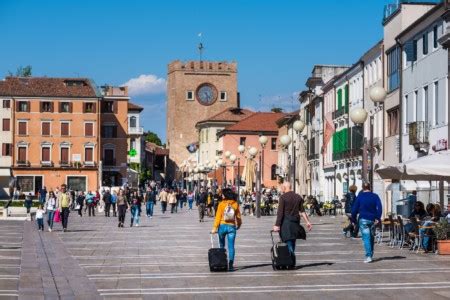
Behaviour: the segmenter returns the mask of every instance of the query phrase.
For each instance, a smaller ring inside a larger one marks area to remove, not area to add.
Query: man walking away
[[[146,213],[147,217],[152,218],[154,206],[156,202],[156,190],[153,188],[149,187],[147,190],[145,197],[146,205]]]
[[[289,251],[294,258],[295,255],[296,240],[300,238],[306,238],[299,235],[301,233],[299,228],[300,226],[300,217],[302,217],[306,223],[309,232],[312,228],[312,225],[304,209],[303,203],[304,203],[303,199],[297,194],[291,191],[291,184],[288,182],[284,182],[281,189],[283,194],[279,200],[279,204],[275,226],[273,227],[273,231],[280,232],[281,240],[287,244]]]
[[[161,209],[163,214],[165,214],[167,208],[168,194],[168,193],[165,188],[163,189],[162,189],[159,195],[160,200],[161,204]]]
[[[103,200],[105,204],[105,217],[110,217],[111,201],[111,195],[109,190],[106,190],[103,196]]]
[[[72,202],[72,200],[69,192],[67,192],[67,188],[66,184],[62,184],[60,192],[58,193],[57,200],[58,204],[56,205],[60,208],[61,216],[61,220],[63,228],[63,232],[67,232],[68,219],[70,211],[69,207],[71,206]]]
[[[359,216],[359,226],[361,231],[362,239],[366,254],[366,258],[365,263],[371,263],[373,259],[374,248],[374,244],[375,226],[381,221],[382,211],[382,205],[379,196],[371,191],[371,185],[368,183],[363,183],[363,190],[358,196],[352,208],[352,221],[356,222],[358,214]]]
[[[39,190],[39,203],[42,205],[46,202],[47,190],[45,186]]]
[[[197,206],[198,204],[199,218],[199,222],[204,222],[205,211],[208,195],[208,194],[202,187],[200,190],[200,194],[199,196]]]
[[[117,193],[118,192],[114,191],[113,192],[111,195],[111,204],[113,211],[113,217],[116,217],[116,209],[117,197]]]

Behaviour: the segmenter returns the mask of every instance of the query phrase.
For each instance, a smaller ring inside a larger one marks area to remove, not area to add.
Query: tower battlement
[[[205,72],[226,72],[237,73],[237,62],[229,62],[223,61],[219,62],[215,61],[184,61],[176,60],[169,63],[168,68],[168,73],[176,71],[182,71]]]

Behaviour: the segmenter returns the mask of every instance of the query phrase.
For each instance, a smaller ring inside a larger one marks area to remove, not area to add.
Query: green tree
[[[283,109],[279,107],[273,107],[271,110],[272,112],[277,113],[282,113],[283,111]]]
[[[161,140],[157,134],[151,131],[149,131],[145,134],[146,136],[145,141],[153,143],[159,146],[163,146]]]
[[[31,77],[32,75],[32,66],[30,65],[28,65],[24,67],[23,66],[19,66],[14,75],[10,70],[8,73],[9,76],[26,77]]]

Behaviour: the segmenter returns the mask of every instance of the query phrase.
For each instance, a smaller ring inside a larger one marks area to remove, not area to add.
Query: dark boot
[[[233,265],[234,261],[232,260],[230,260],[229,263],[228,267],[228,271],[234,271],[234,266]]]

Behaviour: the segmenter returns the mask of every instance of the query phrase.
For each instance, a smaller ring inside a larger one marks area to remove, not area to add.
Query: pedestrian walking
[[[82,216],[82,211],[84,204],[85,200],[85,196],[83,192],[81,191],[80,191],[77,196],[76,201],[76,205],[75,209],[78,210],[78,214],[81,218]]]
[[[39,203],[43,205],[45,203],[47,195],[47,190],[45,186],[41,188],[38,193],[39,195]]]
[[[194,194],[191,190],[187,196],[188,206],[189,211],[192,211],[193,207],[194,198]]]
[[[39,204],[37,209],[36,212],[36,218],[38,226],[38,230],[40,231],[44,231],[44,216],[45,210],[44,212],[43,205],[41,204]]]
[[[162,189],[159,195],[159,197],[161,204],[161,210],[164,215],[167,209],[168,193],[166,189],[164,189],[166,188]]]
[[[236,194],[229,188],[226,188],[222,190],[223,200],[219,203],[213,227],[211,233],[218,233],[219,238],[220,248],[225,248],[225,239],[227,240],[227,244],[228,250],[229,255],[228,270],[232,271],[234,267],[235,253],[235,245],[236,233],[242,225],[242,221]]]
[[[366,258],[364,262],[369,263],[373,262],[375,229],[376,225],[381,222],[382,210],[382,205],[379,196],[371,191],[371,185],[368,183],[363,183],[363,190],[357,197],[352,209],[352,221],[357,222],[359,215],[359,225]]]
[[[154,188],[149,187],[145,195],[146,210],[146,214],[148,218],[152,218],[153,214],[154,205],[156,204],[156,189]]]
[[[295,264],[295,255],[296,239],[306,239],[306,235],[303,228],[300,225],[300,218],[303,218],[309,231],[312,229],[312,225],[304,209],[304,202],[301,196],[290,190],[292,185],[288,182],[283,182],[281,189],[283,193],[279,200],[279,203],[276,222],[273,228],[273,231],[280,232],[280,236],[282,241],[287,244],[289,251],[294,259],[294,266]]]
[[[89,191],[86,195],[86,205],[88,209],[88,211],[89,217],[94,216],[95,218],[95,195],[91,192],[93,191]]]
[[[113,217],[114,217],[118,216],[116,214],[116,210],[117,196],[117,192],[115,191],[113,191],[111,195],[111,204],[113,211]]]
[[[48,199],[46,204],[47,216],[48,231],[51,232],[53,227],[55,211],[57,206],[57,200],[56,196],[53,191],[50,191],[49,194]]]
[[[208,194],[203,188],[201,188],[197,203],[199,215],[199,222],[204,222],[205,211],[207,202]]]
[[[70,195],[71,194],[67,192],[67,188],[66,184],[62,184],[64,185],[61,185],[61,189],[57,197],[57,205],[60,210],[61,216],[61,220],[63,228],[63,232],[66,232],[67,230],[69,214],[70,214],[70,210],[69,208],[72,203],[72,199]]]
[[[138,193],[137,192],[133,192],[131,195],[131,220],[130,227],[132,227],[134,222],[136,227],[139,226],[140,217],[141,203],[140,197],[138,197]]]
[[[175,211],[177,204],[177,196],[176,192],[172,189],[169,190],[168,198],[168,202],[171,207],[171,213],[177,212]]]
[[[25,198],[24,205],[26,209],[27,217],[30,217],[31,210],[33,198],[32,195],[32,193],[29,193],[29,194],[25,196]]]
[[[356,199],[356,195],[357,187],[354,185],[350,186],[349,191],[346,195],[345,198],[345,205],[344,207],[346,216],[348,220],[348,226],[343,229],[343,233],[346,238],[349,232],[351,237],[356,238],[358,235],[359,228],[357,222],[353,222],[352,219],[352,208],[354,203]]]
[[[119,195],[117,196],[118,216],[118,217],[119,222],[118,227],[124,228],[123,227],[125,220],[126,212],[128,208],[128,200],[124,193],[123,189],[119,190]]]
[[[110,217],[111,201],[111,195],[109,190],[104,191],[103,200],[105,204],[105,217]]]

